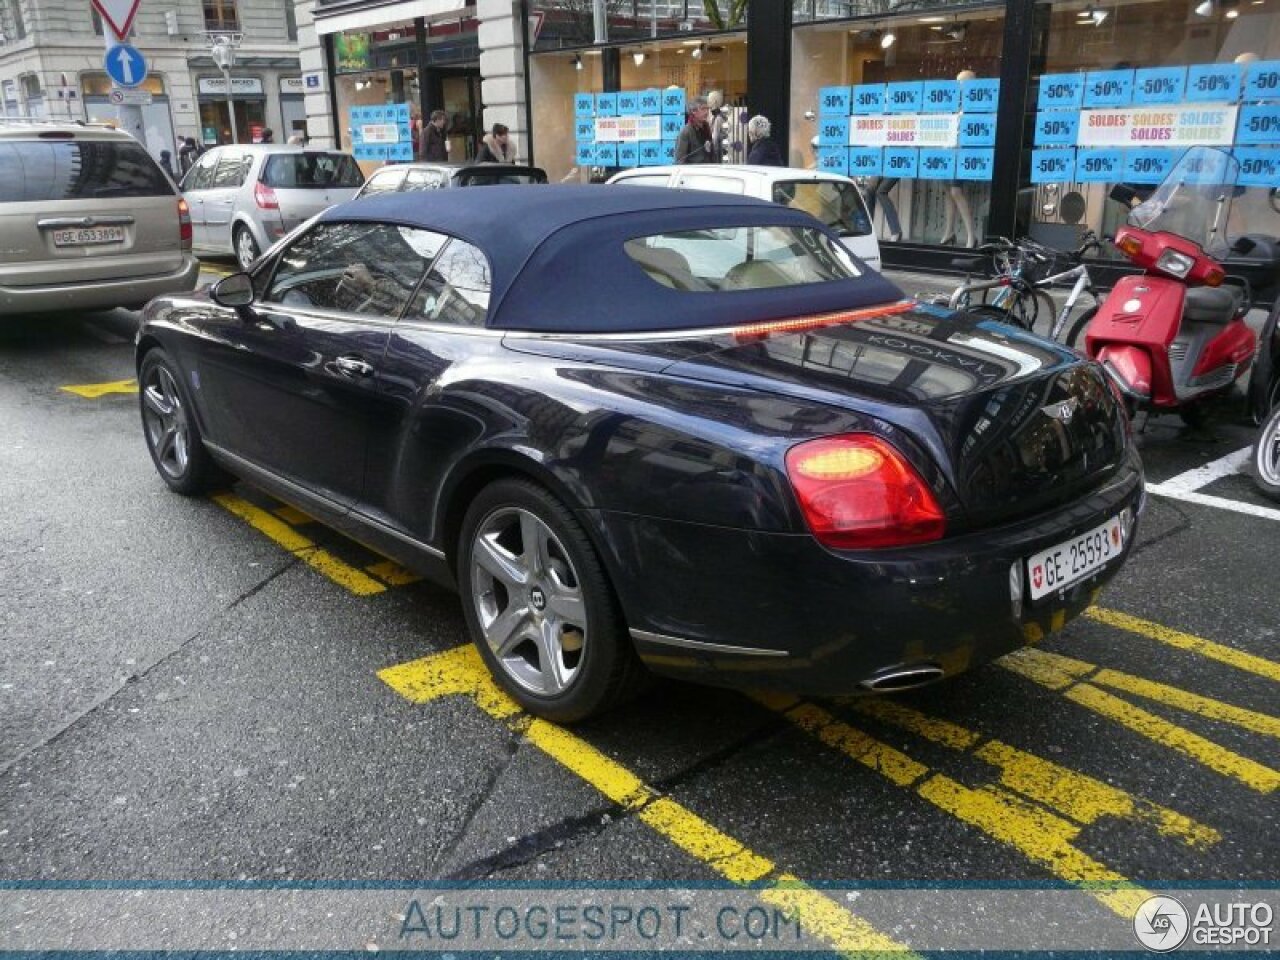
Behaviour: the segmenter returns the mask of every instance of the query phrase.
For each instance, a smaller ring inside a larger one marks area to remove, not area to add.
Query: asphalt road
[[[1131,880],[1138,884],[1276,882],[1280,761],[1280,596],[1273,583],[1280,554],[1280,507],[1258,496],[1230,457],[1250,444],[1251,430],[1228,421],[1191,433],[1171,418],[1149,420],[1141,439],[1152,495],[1134,557],[1092,612],[1034,648],[937,687],[877,704],[783,700],[659,682],[641,702],[567,735],[503,711],[471,656],[456,599],[240,484],[213,499],[171,495],[152,469],[140,432],[130,343],[137,316],[119,311],[95,316],[21,319],[0,326],[0,582],[0,881],[583,880],[748,880],[793,875],[811,883]],[[1132,909],[1097,898],[1101,916]],[[1218,464],[1196,480],[1187,471]]]

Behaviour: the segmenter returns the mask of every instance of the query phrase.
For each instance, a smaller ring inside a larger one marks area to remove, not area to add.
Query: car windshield
[[[545,184],[547,180],[545,173],[538,171],[504,172],[500,170],[484,170],[464,171],[458,175],[458,185],[468,187],[507,184],[521,185],[536,184]]]
[[[361,186],[363,177],[353,158],[343,153],[279,153],[269,157],[261,179],[265,185],[277,189],[308,189],[353,188]]]
[[[626,253],[655,282],[673,289],[694,292],[735,291],[800,285],[856,278],[862,275],[848,253],[819,230],[804,227],[771,225],[767,226],[733,227],[667,233],[628,240],[624,245]]]
[[[134,198],[174,195],[176,189],[142,147],[132,142],[77,140],[49,140],[45,141],[0,141],[0,202],[33,202],[81,199]]]
[[[842,236],[868,236],[871,232],[870,218],[857,188],[851,183],[839,181],[780,181],[773,185],[773,201],[809,213]]]

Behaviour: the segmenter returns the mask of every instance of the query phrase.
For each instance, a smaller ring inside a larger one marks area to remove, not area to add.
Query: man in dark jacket
[[[717,163],[718,159],[713,154],[712,134],[708,120],[710,112],[707,100],[703,96],[692,99],[687,112],[688,119],[677,140],[674,161],[678,164],[696,164]]]
[[[785,166],[784,160],[778,144],[771,139],[771,125],[769,120],[761,114],[751,118],[748,124],[748,139],[751,144],[747,162],[752,165]]]
[[[448,145],[445,133],[446,119],[445,111],[441,109],[435,109],[432,113],[423,135],[422,158],[428,161],[443,162],[448,159]]]

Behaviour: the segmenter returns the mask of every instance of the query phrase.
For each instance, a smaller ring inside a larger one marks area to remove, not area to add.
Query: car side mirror
[[[239,310],[250,306],[254,298],[254,291],[251,277],[245,272],[228,275],[213,286],[211,293],[213,301],[222,306]]]

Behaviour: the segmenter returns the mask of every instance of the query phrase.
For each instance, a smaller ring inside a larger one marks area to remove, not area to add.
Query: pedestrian
[[[514,164],[516,160],[516,152],[514,144],[510,142],[509,128],[499,122],[493,125],[491,133],[484,136],[476,158],[477,163],[497,163]]]
[[[752,165],[781,166],[785,165],[779,145],[771,139],[771,123],[764,115],[756,115],[749,120],[747,130],[750,147],[747,162]]]
[[[720,163],[724,161],[727,151],[728,129],[728,111],[724,105],[724,96],[721,90],[713,90],[706,96],[709,110],[709,125],[711,132],[711,150],[713,162]]]
[[[195,140],[191,137],[187,137],[182,140],[178,155],[180,173],[184,175],[194,164],[200,152]]]
[[[175,177],[175,172],[172,161],[172,156],[171,151],[167,150],[161,150],[159,155],[160,161],[160,165],[165,172],[171,177]]]
[[[261,143],[266,144],[274,144],[274,134],[272,128],[264,128],[261,135]]]
[[[675,160],[676,164],[704,164],[717,162],[712,152],[713,148],[712,135],[708,120],[710,111],[706,97],[696,97],[691,102],[687,110],[687,122],[680,132],[676,143]]]
[[[429,121],[424,132],[422,152],[423,159],[430,161],[443,162],[448,159],[448,140],[445,133],[447,117],[445,111],[441,109],[432,110]]]

